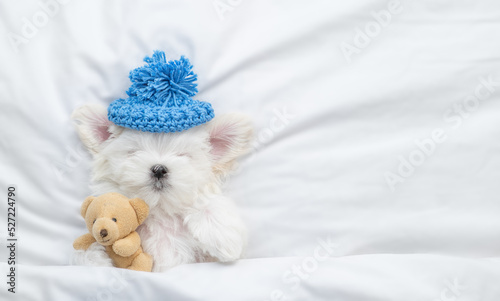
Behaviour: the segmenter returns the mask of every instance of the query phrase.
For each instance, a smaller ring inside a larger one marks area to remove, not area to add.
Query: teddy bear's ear
[[[96,197],[90,196],[88,197],[87,197],[81,206],[81,214],[84,219],[86,217],[86,213],[88,208],[91,203],[95,198]]]
[[[142,224],[148,215],[149,213],[149,207],[145,202],[145,201],[139,198],[135,198],[130,200],[129,201],[131,205],[134,209],[136,213],[139,224]]]

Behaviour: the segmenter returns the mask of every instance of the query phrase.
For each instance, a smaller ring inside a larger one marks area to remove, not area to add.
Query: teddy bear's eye
[[[112,218],[113,221],[116,222],[117,222],[117,219],[116,218]]]
[[[93,224],[95,224],[96,220],[97,219],[94,219]]]

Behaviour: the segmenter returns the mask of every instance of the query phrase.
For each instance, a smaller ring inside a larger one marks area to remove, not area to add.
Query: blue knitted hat
[[[117,125],[137,130],[151,132],[176,132],[185,130],[210,121],[214,116],[214,112],[210,103],[191,99],[198,92],[196,85],[197,76],[192,70],[189,60],[182,56],[179,60],[166,61],[164,52],[155,50],[153,56],[143,59],[147,64],[131,71],[129,77],[132,83],[127,92],[128,98],[113,101],[108,108],[108,119]]]

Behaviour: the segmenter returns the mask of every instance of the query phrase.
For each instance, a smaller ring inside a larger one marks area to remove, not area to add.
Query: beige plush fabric
[[[92,243],[97,242],[106,247],[106,251],[116,267],[142,271],[151,271],[153,262],[151,256],[143,252],[141,245],[141,240],[138,234],[135,230],[146,218],[149,212],[149,206],[141,199],[130,199],[118,193],[107,193],[97,197],[91,196],[87,197],[81,207],[81,215],[84,217],[89,233],[81,236],[74,241],[73,247],[78,250],[86,250]]]

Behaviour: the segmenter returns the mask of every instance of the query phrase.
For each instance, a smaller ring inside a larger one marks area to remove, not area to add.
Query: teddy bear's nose
[[[159,180],[160,179],[164,177],[168,173],[168,169],[163,165],[157,164],[153,166],[152,165],[151,171],[153,176]]]
[[[106,229],[102,229],[100,232],[100,236],[103,238],[107,236],[108,234],[107,230]]]

